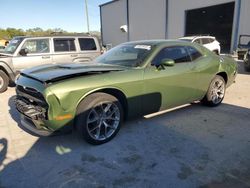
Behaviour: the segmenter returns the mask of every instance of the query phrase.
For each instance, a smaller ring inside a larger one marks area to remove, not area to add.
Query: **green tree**
[[[56,28],[44,30],[43,29],[39,27],[35,27],[35,28],[28,29],[25,31],[21,29],[12,28],[2,29],[0,27],[0,39],[4,39],[9,40],[13,38],[13,37],[20,36],[43,36],[50,35],[54,33],[71,34],[76,34],[76,32],[68,32],[60,28]],[[97,38],[100,38],[100,32],[96,31],[93,31],[89,34],[99,37]]]
[[[9,37],[7,31],[3,29],[0,29],[0,39],[8,39]]]
[[[21,36],[25,34],[23,30],[22,29],[8,28],[6,30],[8,37],[9,38],[13,38],[15,36]]]

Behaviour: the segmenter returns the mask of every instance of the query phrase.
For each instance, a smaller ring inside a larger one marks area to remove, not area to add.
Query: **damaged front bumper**
[[[46,116],[47,111],[46,108],[40,107],[42,106],[37,106],[33,104],[25,99],[24,98],[16,97],[15,101],[16,109],[20,112],[21,116],[21,128],[25,130],[27,132],[35,136],[49,136],[53,134],[53,131],[50,130],[45,127],[44,128],[43,121],[46,121],[47,115]]]
[[[31,119],[36,120],[43,120],[47,119],[46,111],[48,111],[44,108],[39,106],[36,106],[30,103],[24,99],[17,97],[15,100],[16,107],[18,111],[22,114],[23,114]]]
[[[54,132],[44,128],[45,127],[40,127],[39,129],[35,122],[23,115],[21,115],[21,125],[20,125],[23,130],[31,134],[31,135],[38,136],[50,136],[54,134]]]

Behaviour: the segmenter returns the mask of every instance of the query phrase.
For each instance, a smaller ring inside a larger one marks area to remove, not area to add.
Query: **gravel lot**
[[[150,116],[127,122],[122,128],[117,136],[109,143],[99,146],[93,146],[86,143],[75,134],[70,134],[46,138],[40,138],[34,137],[21,130],[18,126],[19,118],[13,103],[14,88],[10,88],[5,94],[0,94],[0,187],[84,187],[88,188],[95,187],[103,188],[108,187],[218,187],[250,187],[250,74],[243,71],[241,67],[235,84],[228,88],[223,104],[216,108],[205,107],[199,104],[194,104],[154,116]]]

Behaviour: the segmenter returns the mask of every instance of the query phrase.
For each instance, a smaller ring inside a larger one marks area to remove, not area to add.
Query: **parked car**
[[[170,41],[161,40],[157,41],[145,41],[133,42],[122,44],[112,49],[95,59],[94,63],[84,64],[49,65],[32,68],[22,71],[16,82],[16,106],[21,115],[21,124],[24,129],[33,134],[41,136],[53,135],[56,131],[71,127],[74,124],[80,134],[88,142],[92,144],[101,144],[109,141],[117,134],[124,119],[132,118],[140,115],[148,114],[194,101],[200,100],[205,104],[212,106],[218,106],[222,101],[225,94],[225,89],[233,83],[235,79],[237,71],[237,65],[232,58],[218,56],[198,44],[180,41]]]
[[[187,42],[197,43],[204,46],[210,50],[211,51],[217,54],[218,56],[220,53],[221,49],[220,44],[216,39],[215,37],[211,36],[187,36],[189,37],[184,37],[180,38],[180,40],[189,41]]]
[[[37,37],[25,37],[25,36],[13,38],[9,43],[9,44],[0,55],[0,93],[4,92],[7,88],[10,82],[14,81],[16,76],[21,70],[35,66],[39,65],[50,64],[62,64],[71,62],[78,63],[87,62],[91,61],[95,58],[101,54],[101,50],[100,45],[97,38],[90,36],[75,35],[73,36],[59,36]]]
[[[246,71],[250,71],[250,35],[240,35],[238,44],[237,55],[238,53],[238,58],[239,60],[243,60],[244,62],[244,67]]]

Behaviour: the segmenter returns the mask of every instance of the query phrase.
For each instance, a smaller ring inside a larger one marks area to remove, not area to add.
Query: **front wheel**
[[[222,76],[216,75],[210,84],[209,88],[205,96],[202,100],[202,103],[209,106],[218,106],[223,100],[224,99],[226,86],[225,81]]]
[[[6,73],[1,70],[0,71],[0,93],[2,93],[7,90],[9,83],[9,78],[6,74]]]
[[[123,120],[123,109],[118,99],[111,95],[104,93],[95,93],[88,96],[79,104],[77,112],[76,121],[76,127],[81,136],[89,143],[92,144],[97,145],[105,143],[111,140],[118,132],[120,128],[121,124]]]

